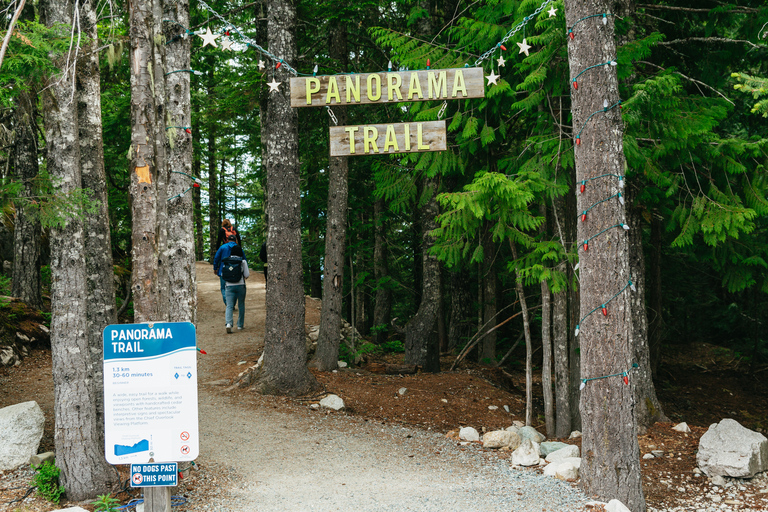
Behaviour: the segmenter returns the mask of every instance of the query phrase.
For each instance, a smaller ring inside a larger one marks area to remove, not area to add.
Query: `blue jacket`
[[[230,256],[233,247],[237,245],[235,241],[230,241],[219,248],[216,253],[214,259],[213,268],[216,275],[221,276],[221,265],[222,261]]]

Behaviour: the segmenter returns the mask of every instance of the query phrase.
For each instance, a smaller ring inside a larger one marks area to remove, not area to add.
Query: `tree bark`
[[[662,252],[663,242],[662,233],[663,227],[659,216],[656,212],[652,212],[650,241],[651,245],[651,269],[649,281],[649,308],[651,316],[649,328],[649,340],[650,360],[652,375],[656,377],[661,358],[661,347],[664,329],[662,282],[661,268],[662,264]]]
[[[388,250],[386,240],[386,225],[384,216],[385,206],[384,198],[375,200],[374,207],[374,272],[376,284],[376,289],[373,324],[376,328],[375,342],[381,344],[387,340],[391,318],[392,294],[389,284]]]
[[[13,239],[14,243],[14,251],[12,277],[12,295],[35,309],[43,309],[41,287],[41,245],[42,231],[40,222],[34,214],[29,212],[26,203],[27,199],[36,195],[34,180],[38,174],[36,119],[37,115],[36,108],[37,94],[35,89],[30,83],[28,90],[19,94],[14,100],[15,107],[13,121],[15,136],[12,155],[14,178],[23,185],[19,193],[19,200],[15,204],[15,213]]]
[[[141,0],[134,3],[130,12],[131,68],[131,165],[131,185],[133,225],[132,232],[132,285],[134,301],[134,317],[136,322],[161,321],[166,318],[161,309],[160,273],[158,263],[162,252],[158,205],[165,197],[160,198],[162,174],[166,171],[162,146],[158,149],[158,141],[165,134],[157,134],[157,102],[162,103],[156,93],[156,86],[163,73],[163,67],[156,65],[155,52],[164,49],[154,44],[155,28],[152,0]]]
[[[448,349],[452,351],[461,345],[467,343],[472,336],[473,324],[473,314],[472,310],[473,298],[470,288],[470,282],[467,269],[462,266],[450,272],[449,284],[451,305],[448,335]]]
[[[642,186],[633,179],[629,181],[625,178],[627,185],[626,189],[627,213],[628,223],[630,227],[629,236],[629,261],[631,278],[636,287],[637,291],[630,296],[630,305],[632,317],[632,326],[631,339],[634,355],[634,362],[638,365],[634,370],[633,387],[635,404],[633,409],[639,433],[644,434],[649,427],[655,423],[661,421],[665,422],[669,420],[665,415],[656,394],[652,376],[648,335],[648,324],[645,300],[645,265],[642,235],[643,230],[641,213],[635,204],[636,188]]]
[[[634,512],[645,511],[640,469],[637,430],[633,413],[633,389],[623,382],[622,372],[631,372],[633,358],[630,292],[629,246],[627,234],[621,226],[627,222],[624,207],[617,196],[591,209],[587,221],[578,223],[578,240],[583,242],[580,248],[580,290],[581,318],[579,329],[582,379],[588,379],[581,394],[581,409],[584,434],[582,445],[582,483],[587,493],[605,501],[618,499]],[[597,176],[608,176],[590,181],[584,193],[578,196],[576,213],[580,214],[616,193],[618,182],[614,176],[624,175],[623,127],[620,108],[606,109],[620,101],[616,71],[611,67],[603,73],[594,73],[580,82],[578,90],[571,91],[575,148],[576,184]],[[566,26],[573,27],[574,38],[568,40],[569,65],[572,76],[616,53],[613,16],[589,16],[613,12],[612,3],[605,0],[565,1]],[[630,375],[629,382],[634,386],[635,376]]]
[[[208,139],[207,143],[208,165],[209,233],[209,262],[213,262],[215,254],[218,249],[217,242],[218,233],[221,226],[222,218],[219,209],[218,192],[217,155],[217,146],[216,142],[217,128],[217,122],[214,117],[210,117],[208,125]],[[214,63],[210,60],[207,78],[207,93],[210,98],[214,95],[215,80]]]
[[[164,33],[166,41],[174,41],[166,46],[166,65],[168,69],[166,79],[167,100],[166,105],[171,133],[175,133],[173,143],[167,146],[168,166],[170,177],[168,188],[168,223],[165,261],[167,266],[169,301],[169,320],[173,322],[196,322],[197,293],[195,275],[195,247],[193,217],[193,190],[192,165],[192,138],[185,128],[172,128],[191,126],[190,73],[171,73],[180,69],[190,69],[190,38],[178,37],[189,24],[189,0],[177,0],[173,2],[164,2],[163,19],[178,22],[174,23],[165,22]]]
[[[534,420],[532,391],[533,385],[532,360],[532,340],[530,332],[530,324],[529,313],[523,285],[518,272],[516,272],[515,281],[515,285],[518,297],[520,302],[523,320],[523,325],[526,347],[526,426],[532,425]],[[510,245],[513,256],[517,261],[518,253],[513,241],[510,241]]]
[[[347,222],[348,188],[348,157],[329,157],[329,178],[326,219],[324,274],[321,320],[316,352],[312,365],[322,371],[330,371],[337,368],[342,316]],[[343,68],[347,60],[347,50],[346,27],[342,24],[331,30],[331,58],[341,60]],[[336,106],[334,111],[340,125],[345,125],[347,118],[347,108]],[[354,318],[354,310],[349,320]]]
[[[435,330],[440,299],[440,264],[436,257],[430,253],[430,249],[434,243],[434,239],[431,233],[437,226],[436,218],[438,214],[438,206],[436,200],[438,182],[437,178],[429,178],[424,180],[424,191],[428,198],[424,204],[419,209],[419,223],[422,228],[422,292],[420,305],[415,315],[406,326],[405,352],[404,363],[421,366],[424,371],[435,372],[440,372],[439,349],[438,342]]]
[[[496,273],[494,267],[494,263],[496,256],[496,245],[493,240],[490,230],[490,226],[486,226],[482,244],[483,244],[482,280],[483,286],[482,292],[483,296],[482,308],[483,314],[483,325],[487,325],[487,329],[493,329],[497,323],[495,319],[497,312],[497,284]],[[497,332],[494,330],[486,335],[481,343],[478,353],[478,361],[485,364],[493,364],[496,360],[496,354]]]
[[[546,280],[541,280],[542,306],[542,381],[545,417],[545,421],[547,437],[555,437],[555,426],[554,403],[552,383],[552,359],[551,296],[548,284]]]
[[[61,470],[61,484],[66,488],[69,499],[79,501],[95,497],[100,492],[105,492],[117,477],[103,457],[103,417],[99,411],[102,401],[101,360],[94,353],[100,345],[92,346],[93,337],[89,335],[89,282],[86,264],[86,237],[83,221],[74,217],[66,220],[66,225],[51,228],[51,340],[55,403],[55,425],[54,441],[57,457],[56,464]],[[59,68],[66,70],[64,75],[56,78],[43,96],[47,145],[47,167],[58,193],[68,194],[82,187],[80,149],[78,138],[78,104],[81,98],[76,94],[74,61],[64,66],[65,54],[56,58]],[[49,26],[72,23],[74,6],[72,1],[49,1],[42,6],[44,23]],[[95,22],[95,16],[82,12],[87,25]],[[87,165],[98,165],[90,154],[85,157]],[[92,114],[84,123],[89,126],[94,120]],[[83,75],[93,70],[85,69]]]
[[[570,390],[571,382],[569,368],[567,302],[567,293],[565,289],[553,295],[552,310],[552,324],[555,385],[555,409],[556,413],[555,428],[555,438],[563,438],[569,436],[571,429],[571,413]],[[565,271],[565,264],[558,270]]]
[[[269,269],[266,302],[266,320],[264,362],[256,376],[255,388],[262,393],[296,395],[307,393],[319,389],[319,384],[307,368],[304,325],[304,303],[301,244],[300,175],[298,148],[297,115],[290,105],[289,75],[285,65],[274,71],[274,79],[281,84],[278,92],[270,92],[266,111],[262,117],[262,137],[268,184],[268,212],[269,222],[268,239]],[[268,43],[270,52],[292,65],[296,62],[296,43],[294,34],[296,25],[296,6],[291,2],[280,0],[268,0]]]

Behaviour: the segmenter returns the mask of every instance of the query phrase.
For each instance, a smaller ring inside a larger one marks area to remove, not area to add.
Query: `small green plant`
[[[98,495],[96,500],[91,503],[95,506],[94,511],[97,512],[117,512],[118,509],[117,506],[120,503],[118,499],[112,497],[111,494],[106,494],[102,495]]]
[[[399,340],[393,340],[382,343],[380,346],[381,350],[385,353],[401,353],[405,351],[404,344]]]
[[[0,295],[9,296],[11,295],[12,285],[12,278],[4,275],[0,275]]]
[[[59,485],[59,481],[60,469],[51,462],[47,461],[42,464],[35,467],[36,474],[34,479],[38,494],[51,502],[58,504],[62,495],[65,491],[64,487]]]

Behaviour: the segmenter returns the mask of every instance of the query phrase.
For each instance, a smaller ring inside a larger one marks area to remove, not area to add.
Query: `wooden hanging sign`
[[[366,156],[384,154],[442,151],[447,149],[446,124],[444,120],[440,121],[384,124],[347,126],[330,126],[330,156]]]
[[[362,74],[303,77],[290,78],[291,98],[291,107],[332,106],[437,100],[452,100],[484,97],[485,91],[483,68],[478,67]]]

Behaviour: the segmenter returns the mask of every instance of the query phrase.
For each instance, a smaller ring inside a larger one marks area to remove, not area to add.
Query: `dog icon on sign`
[[[134,484],[135,485],[139,485],[142,483],[143,479],[143,477],[141,473],[138,473],[133,475],[132,480]]]

